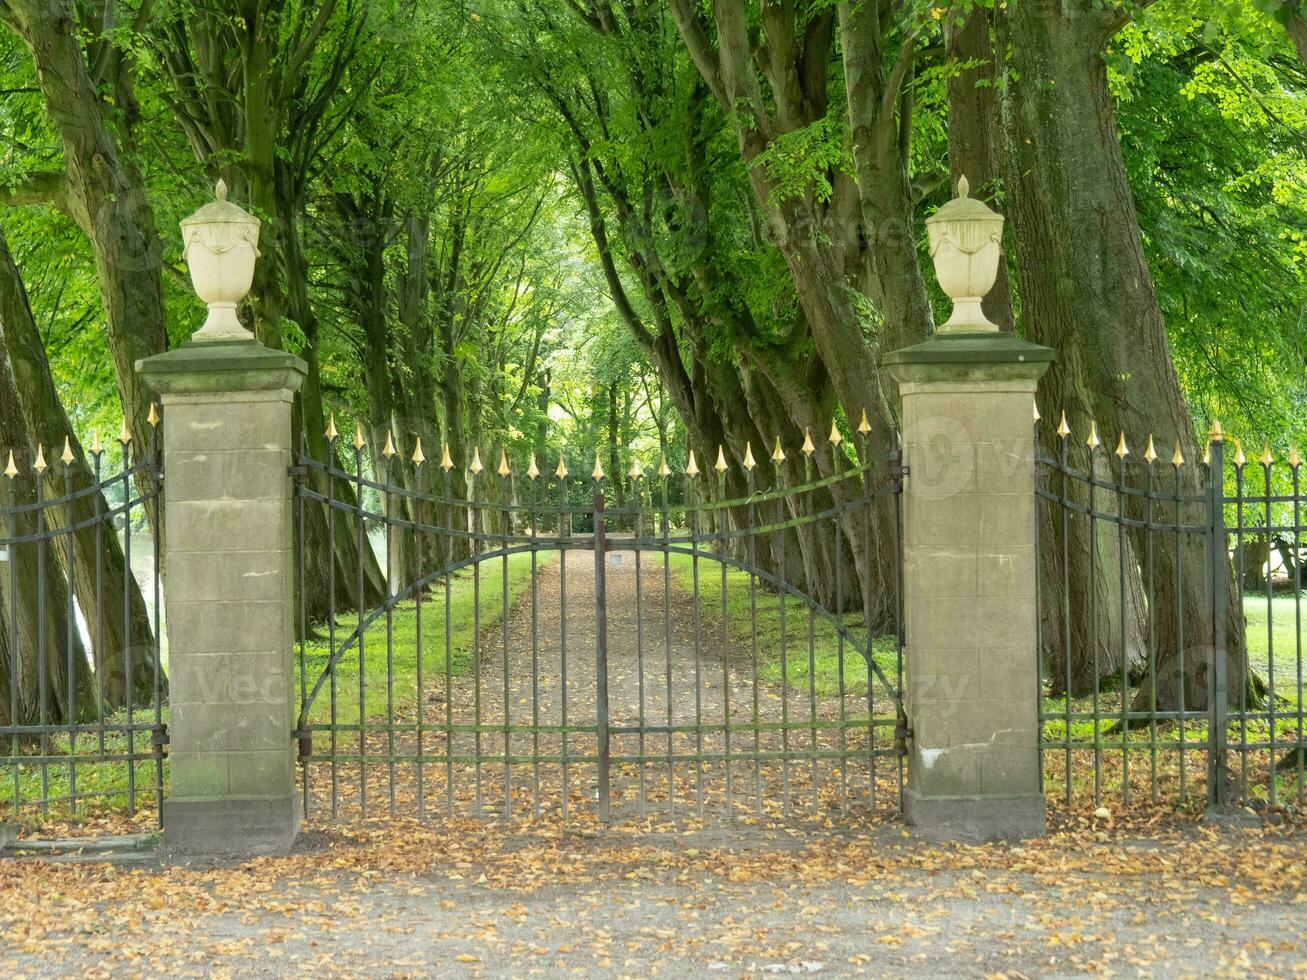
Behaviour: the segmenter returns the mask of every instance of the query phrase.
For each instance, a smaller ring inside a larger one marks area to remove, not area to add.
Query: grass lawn
[[[1303,703],[1302,692],[1299,688],[1299,657],[1305,658],[1302,667],[1303,680],[1307,682],[1307,593],[1296,600],[1292,595],[1272,598],[1269,614],[1265,595],[1245,595],[1244,603],[1249,664],[1264,679],[1271,677],[1269,668],[1272,648],[1274,653],[1274,686],[1277,697]],[[1301,623],[1297,618],[1301,600]]]
[[[792,597],[785,598],[785,665],[789,688],[809,691],[810,680],[818,696],[837,696],[840,692],[840,645],[834,623],[820,615],[811,618],[815,654],[809,663],[809,617],[806,604]],[[781,658],[780,596],[759,582],[756,590],[759,675],[762,680],[779,683],[782,679]],[[748,651],[753,635],[751,612],[750,575],[742,570],[726,569],[726,614],[731,642]],[[706,637],[710,628],[720,631],[722,612],[722,566],[710,559],[700,559],[698,593]],[[851,695],[866,695],[869,669],[860,651],[845,641],[843,655],[844,692]],[[892,685],[897,672],[894,636],[878,636],[873,641],[873,659]],[[688,594],[694,594],[693,559],[687,555],[671,555],[671,566],[674,584]],[[861,615],[847,613],[844,624],[861,642],[865,641]],[[873,689],[878,701],[887,693],[878,681]]]

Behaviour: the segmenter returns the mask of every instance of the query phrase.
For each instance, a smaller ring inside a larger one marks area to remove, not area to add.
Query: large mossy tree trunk
[[[1043,418],[1056,420],[1065,409],[1082,446],[1092,418],[1108,440],[1123,430],[1138,454],[1151,433],[1159,446],[1178,445],[1186,463],[1178,470],[1181,494],[1203,494],[1205,479],[1193,426],[1168,349],[1165,327],[1148,267],[1116,129],[1103,52],[1110,38],[1126,23],[1125,15],[1087,0],[1068,0],[1058,4],[1008,4],[997,18],[998,49],[1007,52],[1000,100],[1005,186],[1015,240],[1023,325],[1028,338],[1056,349],[1057,358],[1039,393]],[[1213,620],[1206,594],[1205,548],[1201,536],[1187,535],[1177,550],[1170,535],[1154,541],[1150,627],[1157,655],[1136,696],[1136,707],[1199,709],[1207,703],[1207,664],[1213,640]],[[1227,628],[1230,689],[1235,698],[1243,681],[1240,626],[1232,608]],[[1072,583],[1075,607],[1087,610],[1091,588],[1086,554],[1072,557],[1082,572]],[[1129,538],[1137,560],[1149,550],[1145,532],[1133,529]],[[1137,521],[1146,517],[1143,501],[1133,497],[1126,511]],[[1045,450],[1056,454],[1058,437],[1045,425]],[[1225,561],[1218,574],[1231,575]]]
[[[6,18],[31,50],[46,111],[59,137],[68,185],[67,209],[91,242],[121,403],[133,435],[133,451],[138,462],[149,450],[151,394],[137,378],[135,364],[139,359],[163,352],[168,344],[161,283],[162,257],[155,221],[140,173],[120,148],[105,119],[109,109],[101,95],[78,40],[72,6],[64,0],[9,0],[0,7],[0,18]]]
[[[7,357],[25,438],[7,445],[43,445],[51,462],[64,444],[72,450],[72,486],[76,495],[70,508],[52,508],[47,515],[48,526],[62,528],[72,522],[74,591],[93,643],[97,693],[102,691],[107,711],[126,705],[128,650],[133,651],[132,702],[137,705],[149,704],[153,698],[154,636],[142,591],[126,564],[122,547],[112,521],[99,517],[110,510],[101,493],[83,493],[96,479],[59,398],[20,274],[0,230],[0,359]],[[68,489],[61,463],[46,472],[46,497],[62,497]]]

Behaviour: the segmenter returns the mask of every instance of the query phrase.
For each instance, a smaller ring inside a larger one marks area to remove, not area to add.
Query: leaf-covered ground
[[[1126,820],[1058,815],[1049,837],[1022,845],[933,845],[913,838],[898,824],[831,825],[823,829],[738,824],[730,829],[636,824],[602,833],[590,825],[380,822],[307,827],[296,855],[223,866],[137,869],[0,861],[0,975],[337,976],[745,976],[770,974],[1024,976],[1056,974],[1211,975],[1307,973],[1307,833],[1293,829],[1221,830],[1152,811],[1136,811]]]

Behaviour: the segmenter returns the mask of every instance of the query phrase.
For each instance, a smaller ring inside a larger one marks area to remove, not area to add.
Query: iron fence
[[[898,592],[898,475],[885,455],[874,465],[865,431],[854,460],[833,440],[819,448],[806,439],[800,461],[789,461],[779,446],[761,466],[747,447],[740,464],[730,466],[721,450],[712,473],[701,471],[692,453],[679,473],[663,459],[652,474],[626,455],[626,473],[608,474],[598,456],[589,475],[575,476],[564,458],[547,474],[533,457],[514,466],[503,450],[493,473],[474,449],[466,471],[445,450],[439,469],[427,463],[420,446],[401,458],[391,439],[373,456],[358,431],[350,448],[331,426],[329,461],[299,456],[294,469],[300,540],[298,574],[304,588],[305,505],[320,504],[348,515],[358,546],[373,538],[386,561],[389,595],[368,609],[362,581],[351,582],[354,611],[338,615],[335,571],[326,587],[332,606],[324,624],[299,626],[303,807],[336,816],[431,812],[598,818],[789,812],[858,806],[897,811],[902,789],[903,738],[901,613]]]
[[[121,463],[111,462],[97,435],[87,453],[67,439],[58,459],[48,460],[43,446],[29,459],[8,453],[0,517],[0,742],[7,754],[1,760],[0,821],[32,814],[77,816],[100,807],[136,814],[139,806],[159,810],[163,796],[167,738],[165,657],[162,644],[160,541],[158,535],[163,471],[154,411],[147,452],[133,454],[132,437],[124,427],[116,444]]]
[[[1238,445],[1231,459],[1218,425],[1201,460],[1189,458],[1180,446],[1163,456],[1150,436],[1143,453],[1131,449],[1122,434],[1114,450],[1101,441],[1094,425],[1083,443],[1075,439],[1063,416],[1050,454],[1036,445],[1039,472],[1040,744],[1045,784],[1069,803],[1083,795],[1100,805],[1107,799],[1188,802],[1218,809],[1245,807],[1267,812],[1303,809],[1307,802],[1303,691],[1303,530],[1301,460],[1296,450],[1278,460],[1268,445],[1259,460],[1249,460]]]

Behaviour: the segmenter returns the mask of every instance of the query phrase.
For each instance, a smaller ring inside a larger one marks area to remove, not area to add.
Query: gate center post
[[[596,713],[598,776],[598,816],[601,822],[608,823],[610,816],[610,748],[609,725],[607,618],[606,599],[606,540],[603,492],[597,488],[594,495],[595,600],[596,664]]]

